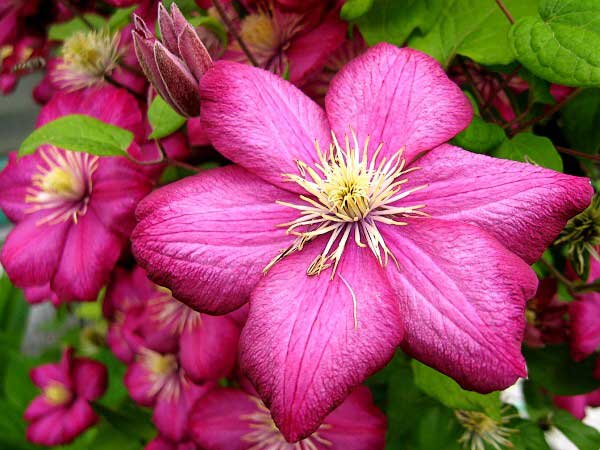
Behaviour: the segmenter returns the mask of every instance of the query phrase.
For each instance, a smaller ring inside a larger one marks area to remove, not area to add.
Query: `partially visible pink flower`
[[[43,64],[44,58],[47,55],[49,48],[46,42],[43,38],[35,36],[24,36],[12,45],[0,46],[0,93],[6,95],[14,90],[20,77],[36,69],[36,65]]]
[[[159,435],[150,442],[147,445],[143,450],[204,450],[197,447],[195,443],[189,440],[182,442],[174,442],[168,439],[163,436]]]
[[[38,11],[39,5],[39,0],[0,0],[0,47],[12,44],[15,39],[21,34],[21,28],[26,17],[34,15]]]
[[[600,389],[597,390],[587,394],[572,396],[553,396],[554,403],[560,408],[568,411],[575,417],[580,420],[584,419],[586,415],[586,407],[600,407]]]
[[[364,379],[387,364],[399,344],[410,355],[456,379],[463,387],[484,392],[505,388],[527,373],[521,350],[526,301],[536,293],[537,278],[529,266],[557,236],[569,218],[588,207],[593,191],[588,179],[569,176],[532,165],[487,157],[445,144],[469,124],[472,116],[471,104],[434,59],[417,51],[380,43],[349,63],[332,81],[323,109],[292,85],[267,71],[227,61],[219,61],[201,78],[202,123],[213,146],[236,165],[204,172],[156,190],[137,209],[138,224],[132,236],[134,255],[154,281],[171,289],[175,297],[199,310],[219,315],[237,309],[250,298],[250,312],[240,340],[240,366],[251,380],[284,436],[291,441],[298,441],[316,431],[325,417]]]
[[[566,316],[569,308],[567,303],[559,301],[556,296],[557,290],[557,283],[554,278],[548,277],[540,281],[535,297],[528,301],[526,313],[527,324],[524,341],[527,346],[534,347],[541,347],[548,344],[558,344],[567,340],[568,325],[566,320]]]
[[[249,5],[249,12],[239,23],[238,32],[259,66],[281,76],[288,73],[290,82],[297,85],[302,85],[312,75],[322,69],[331,53],[341,45],[345,38],[347,27],[346,23],[340,19],[338,10],[326,5],[326,2],[315,8],[307,8],[300,12],[282,10],[279,5],[272,1],[260,1]],[[250,63],[236,40],[230,38],[230,46],[222,58],[241,62]]]
[[[600,293],[596,292],[590,292],[577,296],[575,300],[568,305],[570,329],[571,330],[570,341],[572,356],[577,361],[581,360],[600,349]],[[590,283],[600,279],[600,262],[596,261],[595,258],[590,258],[590,271],[588,281]]]
[[[139,349],[135,361],[128,367],[124,381],[131,397],[139,404],[153,408],[153,414],[152,419],[159,432],[172,441],[179,442],[188,438],[188,417],[195,402],[214,386],[214,381],[200,385],[193,383],[188,377],[185,370],[181,368],[177,353],[161,353],[148,349]],[[196,354],[200,354],[199,350]]]
[[[554,98],[555,102],[559,103],[565,100],[576,88],[555,84],[551,84],[549,91],[553,98]]]
[[[27,429],[27,439],[34,443],[47,446],[63,445],[70,442],[88,428],[95,424],[98,418],[90,406],[90,402],[100,397],[106,389],[107,381],[107,372],[105,367],[99,362],[86,358],[74,357],[72,349],[67,349],[63,354],[61,361],[56,364],[46,364],[35,368],[31,371],[30,375],[35,385],[42,389],[43,393],[32,401],[24,413],[24,418],[29,423]]]
[[[65,151],[45,144],[33,154],[20,158],[12,152],[7,166],[0,174],[0,205],[8,218],[16,224],[5,241],[0,258],[7,273],[15,285],[24,288],[48,285],[60,300],[95,300],[100,289],[107,282],[110,273],[128,242],[129,235],[134,225],[134,211],[137,204],[152,188],[154,180],[147,176],[145,168],[137,165],[124,157],[99,157],[86,153]],[[136,138],[131,147],[136,147],[141,137],[141,115],[136,102],[126,91],[109,86],[78,92],[56,94],[50,102],[42,108],[37,125],[42,125],[67,114],[85,114],[132,131]]]
[[[200,447],[207,450],[243,450],[264,449],[291,450],[382,450],[385,446],[386,422],[384,414],[374,405],[368,388],[361,386],[348,396],[345,401],[326,417],[318,429],[309,436],[295,443],[288,443],[273,422],[269,411],[258,397],[238,389],[224,388],[217,388],[211,391],[196,403],[190,421],[191,435]]]

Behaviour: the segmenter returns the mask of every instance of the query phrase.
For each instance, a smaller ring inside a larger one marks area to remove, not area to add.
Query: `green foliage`
[[[567,345],[562,344],[536,349],[524,347],[523,352],[526,358],[530,380],[554,394],[559,395],[577,395],[587,393],[600,388],[600,382],[593,377],[595,358],[591,357],[579,362],[572,361]]]
[[[492,152],[493,156],[500,158],[530,163],[551,169],[561,172],[563,171],[563,165],[562,160],[550,139],[525,132],[518,134],[510,140],[505,140],[498,149]]]
[[[586,90],[575,98],[564,107],[562,111],[562,115],[563,131],[571,147],[577,150],[592,154],[597,154],[600,150],[600,88],[594,88]]]
[[[515,450],[551,450],[547,442],[546,442],[543,430],[535,423],[521,419],[516,426],[516,433],[510,438]]]
[[[412,366],[416,386],[428,395],[436,399],[449,408],[485,412],[488,416],[499,419],[501,406],[500,398],[498,392],[487,394],[485,395],[462,389],[455,381],[443,374],[413,359]]]
[[[19,156],[34,153],[37,148],[45,144],[50,144],[62,149],[88,153],[100,156],[127,156],[126,150],[132,142],[134,137],[130,131],[104,122],[89,116],[78,114],[64,116],[47,123],[33,131],[24,141],[19,150]]]
[[[510,42],[518,60],[534,74],[548,81],[569,86],[600,86],[600,17],[600,3],[596,0],[578,0],[574,1],[554,0],[543,0],[540,4],[538,16],[526,17],[516,21],[510,32]]]
[[[594,428],[587,425],[574,417],[570,413],[558,409],[553,412],[552,423],[574,443],[579,450],[598,450],[600,447],[600,432]]]
[[[152,102],[148,111],[148,119],[152,128],[152,132],[149,138],[152,139],[158,139],[169,135],[176,131],[185,124],[186,119],[173,110],[159,95]]]
[[[486,153],[494,149],[500,145],[507,139],[504,131],[499,125],[487,122],[478,116],[475,116],[469,126],[455,137],[452,142],[453,144],[476,153]]]
[[[50,26],[48,33],[49,40],[61,41],[65,40],[75,33],[83,31],[84,32],[90,31],[88,25],[79,17],[75,17],[68,21],[54,24]],[[101,29],[107,25],[107,20],[103,17],[97,14],[89,13],[83,16],[87,21],[90,24],[96,29]]]
[[[374,0],[347,0],[344,4],[341,10],[341,17],[345,20],[351,21],[356,19],[368,12],[371,8],[373,6]]]

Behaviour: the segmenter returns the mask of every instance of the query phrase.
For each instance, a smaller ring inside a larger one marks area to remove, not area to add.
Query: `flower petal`
[[[600,293],[591,292],[580,296],[581,297],[568,304],[570,321],[570,344],[573,357],[576,361],[583,359],[600,348]]]
[[[220,61],[203,76],[200,85],[202,110],[201,119],[205,132],[216,149],[226,157],[274,185],[300,192],[295,184],[283,181],[282,173],[298,173],[297,159],[311,165],[317,161],[315,139],[325,150],[330,142],[330,130],[324,111],[315,103],[290,83],[267,71],[228,61]]]
[[[33,175],[39,171],[38,166],[40,163],[40,159],[37,154],[17,158],[17,152],[11,152],[8,156],[8,162],[6,166],[0,173],[0,206],[5,214],[11,221],[16,222],[23,220],[27,217],[26,211],[31,208],[31,203],[27,203],[25,199],[27,195],[27,189],[31,187]]]
[[[229,375],[233,369],[236,361],[239,336],[239,327],[228,317],[216,317],[202,314],[201,323],[183,333],[180,339],[180,364],[190,379],[198,383],[211,380],[215,381]]]
[[[448,145],[441,145],[415,162],[421,168],[408,175],[409,181],[406,188],[427,184],[427,188],[411,194],[407,199],[413,204],[427,204],[423,211],[437,218],[462,221],[475,224],[500,241],[509,249],[529,263],[538,259],[549,244],[553,241],[569,219],[587,207],[591,201],[593,190],[588,179],[566,175],[534,165],[499,159],[473,153]]]
[[[383,43],[375,46],[346,65],[332,81],[325,102],[329,120],[338,137],[349,133],[349,126],[355,131],[361,144],[370,135],[372,152],[380,142],[384,143],[382,156],[389,155],[404,147],[406,160],[410,162],[419,153],[433,148],[449,140],[466,127],[472,119],[472,109],[468,100],[457,85],[449,79],[439,64],[431,57],[418,51]]]
[[[124,383],[132,399],[140,405],[150,407],[154,405],[157,391],[153,379],[153,375],[144,365],[141,361],[137,360],[129,365],[124,377]]]
[[[145,268],[153,281],[172,290],[174,297],[195,309],[215,314],[222,314],[235,310],[247,301],[249,294],[262,276],[262,270],[279,251],[288,247],[294,238],[275,226],[295,219],[292,209],[276,205],[275,200],[294,201],[296,197],[287,192],[274,187],[239,167],[230,166],[205,172],[193,177],[189,177],[155,191],[140,203],[137,212],[139,222],[132,236],[134,253],[141,266]]]
[[[90,401],[94,400],[101,396],[105,391],[107,387],[107,370],[104,365],[97,361],[81,357],[74,359],[71,376],[73,380],[73,388],[78,396]]]
[[[525,303],[536,293],[537,277],[528,265],[479,228],[468,224],[430,219],[421,219],[401,228],[386,225],[382,230],[386,243],[397,259],[399,268],[390,263],[387,269],[387,275],[399,301],[404,321],[405,337],[402,346],[409,354],[453,378],[465,388],[485,392],[506,388],[526,374],[525,362],[520,350],[525,326]]]
[[[317,429],[327,414],[340,404],[349,393],[368,376],[385,365],[392,356],[402,337],[402,323],[398,306],[391,292],[382,269],[368,250],[359,248],[353,243],[347,244],[335,277],[331,281],[329,273],[308,277],[305,271],[326,243],[322,240],[317,240],[298,253],[289,256],[275,265],[257,287],[251,297],[249,318],[242,333],[240,345],[240,361],[243,372],[247,373],[286,439],[296,441],[309,435]]]
[[[48,402],[45,395],[39,395],[33,399],[26,409],[23,417],[25,421],[33,421],[41,417],[47,416],[53,412],[56,409],[61,407]]]

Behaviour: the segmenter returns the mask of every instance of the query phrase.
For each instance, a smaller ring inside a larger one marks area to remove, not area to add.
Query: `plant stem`
[[[522,66],[519,64],[498,86],[491,94],[488,99],[481,108],[481,113],[491,107],[493,101],[501,91],[503,91],[517,74],[520,70]]]
[[[496,0],[496,2],[499,7],[507,18],[510,23],[513,24],[515,23],[514,19],[507,7],[504,4],[502,0]]]
[[[244,53],[253,66],[258,67],[259,65],[257,61],[250,51],[238,32],[236,28],[232,23],[222,5],[219,0],[210,0],[217,11],[221,19],[229,31],[237,42]]]
[[[549,270],[554,278],[559,281],[566,285],[566,286],[570,292],[574,291],[576,287],[574,283],[570,280],[565,277],[562,273],[551,264],[542,258],[540,258],[539,261],[541,263]]]
[[[92,23],[88,21],[86,17],[72,4],[71,4],[69,0],[59,0],[59,2],[65,6],[65,8],[84,23],[88,29],[92,30],[96,30]]]
[[[578,88],[562,101],[549,108],[540,115],[522,124],[515,130],[511,133],[512,135],[516,134],[533,125],[552,115],[580,94],[583,90],[582,88]]]
[[[167,164],[185,169],[191,172],[198,173],[200,173],[202,170],[190,164],[184,162],[169,158],[166,158],[166,160]]]
[[[596,161],[600,161],[600,156],[598,155],[592,155],[582,152],[578,151],[568,148],[560,146],[555,146],[558,151],[562,153],[571,155],[577,157],[591,160]]]

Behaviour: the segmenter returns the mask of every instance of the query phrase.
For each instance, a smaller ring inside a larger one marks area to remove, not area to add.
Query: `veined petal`
[[[427,188],[410,195],[410,201],[416,204],[425,204],[423,211],[436,218],[468,222],[478,226],[497,239],[506,247],[530,264],[539,258],[545,249],[556,237],[569,219],[590,205],[593,190],[588,179],[563,174],[534,165],[499,159],[473,153],[448,145],[442,145],[422,157],[414,164],[421,168],[409,174],[406,189],[426,184]]]
[[[329,126],[324,112],[320,107],[294,86],[277,76],[264,70],[232,62],[220,61],[203,76],[200,85],[202,111],[201,118],[204,129],[215,148],[226,157],[274,185],[299,192],[299,188],[292,183],[285,182],[282,173],[298,173],[297,160],[311,165],[318,160],[315,148],[315,140],[319,141],[321,148],[327,149],[331,139]]]
[[[399,231],[396,227],[384,226],[381,231],[387,244],[399,263],[399,268],[390,263],[387,267],[387,274],[400,305],[406,335],[402,345],[409,354],[453,378],[465,388],[485,392],[507,388],[520,377],[526,376],[525,360],[521,354],[521,346],[525,325],[525,304],[536,292],[537,278],[529,266],[492,237],[477,227],[459,222],[444,221],[433,219],[413,220]]]
[[[418,51],[383,43],[375,46],[346,65],[332,81],[325,101],[328,118],[338,137],[349,134],[351,128],[356,132],[359,142],[364,142],[368,135],[372,139],[372,153],[380,142],[384,143],[382,156],[391,155],[404,147],[404,156],[409,163],[419,153],[433,148],[449,140],[466,127],[472,119],[472,109],[468,100],[457,85],[449,79],[439,64],[431,57]]]
[[[153,281],[172,290],[174,297],[198,310],[215,314],[222,314],[235,310],[246,302],[251,291],[261,278],[263,269],[280,250],[288,247],[295,238],[276,226],[294,219],[296,214],[290,209],[275,204],[276,200],[295,201],[296,196],[270,185],[240,167],[229,166],[186,178],[155,191],[140,203],[137,212],[139,222],[132,236],[134,253],[141,266],[145,268]]]
[[[334,279],[330,279],[329,270],[317,276],[307,276],[306,271],[312,260],[323,250],[325,240],[317,239],[302,251],[291,255],[276,264],[256,288],[251,297],[249,318],[242,333],[240,345],[240,362],[242,370],[247,373],[286,439],[296,441],[309,435],[317,429],[327,415],[363,380],[388,362],[402,337],[402,322],[398,305],[390,289],[383,270],[368,249],[361,249],[351,242],[347,245]]]

